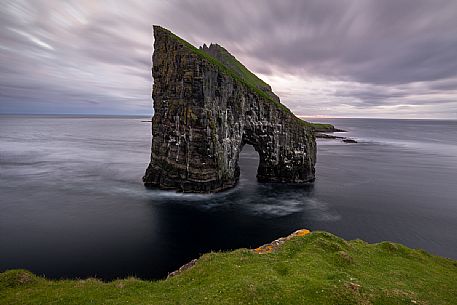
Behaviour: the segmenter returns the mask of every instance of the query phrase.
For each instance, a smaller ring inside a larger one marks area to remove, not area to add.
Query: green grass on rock
[[[168,33],[172,37],[198,56],[204,59],[211,64],[216,68],[222,73],[234,79],[248,87],[250,91],[265,99],[270,102],[277,107],[289,113],[293,113],[284,105],[279,103],[270,96],[265,92],[258,88],[258,84],[266,84],[246,68],[243,66],[246,71],[242,70],[245,72],[241,77],[236,71],[225,65],[220,61],[204,51],[197,48],[185,40],[176,35],[170,31],[164,28],[157,26],[155,26]]]

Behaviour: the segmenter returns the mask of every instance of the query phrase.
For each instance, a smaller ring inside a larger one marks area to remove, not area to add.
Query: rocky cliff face
[[[259,154],[260,159],[257,177],[260,182],[273,182],[306,183],[314,180],[314,167],[316,159],[316,146],[312,126],[294,116],[279,100],[268,88],[259,88],[257,81],[243,71],[239,73],[226,63],[213,57],[207,50],[197,49],[165,29],[154,25],[154,38],[153,71],[154,83],[152,96],[154,101],[155,114],[152,120],[152,138],[151,161],[143,179],[146,186],[175,189],[186,192],[212,192],[219,191],[232,187],[237,183],[239,176],[238,158],[244,144],[251,144]]]

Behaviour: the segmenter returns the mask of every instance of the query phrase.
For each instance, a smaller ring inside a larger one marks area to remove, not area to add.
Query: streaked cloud
[[[73,1],[16,0],[3,1],[0,22],[3,29],[0,34],[0,113],[84,113],[151,114],[151,86],[152,24],[163,25],[196,45],[213,42],[222,44],[251,69],[269,82],[285,104],[298,114],[308,116],[415,117],[457,118],[457,2],[452,0],[311,0],[301,1],[289,0],[215,1],[207,0],[129,1]]]
[[[39,46],[49,50],[54,50],[54,48],[50,45],[38,38],[21,30],[16,29],[12,28],[8,28],[9,30],[22,36],[26,38],[30,41],[34,43]]]

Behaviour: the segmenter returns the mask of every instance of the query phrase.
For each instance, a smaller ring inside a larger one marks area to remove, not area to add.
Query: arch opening
[[[239,156],[238,165],[240,173],[239,179],[240,183],[247,181],[257,181],[257,174],[260,161],[260,157],[258,153],[252,144],[244,144],[241,148],[240,154]]]

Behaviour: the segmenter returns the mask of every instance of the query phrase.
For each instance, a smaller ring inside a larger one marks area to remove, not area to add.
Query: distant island
[[[357,141],[351,138],[346,137],[332,134],[335,133],[341,132],[345,132],[347,131],[341,129],[335,128],[335,126],[331,124],[325,123],[327,124],[319,123],[310,123],[312,126],[314,130],[316,138],[329,139],[340,139],[342,142],[347,143],[357,143]]]

